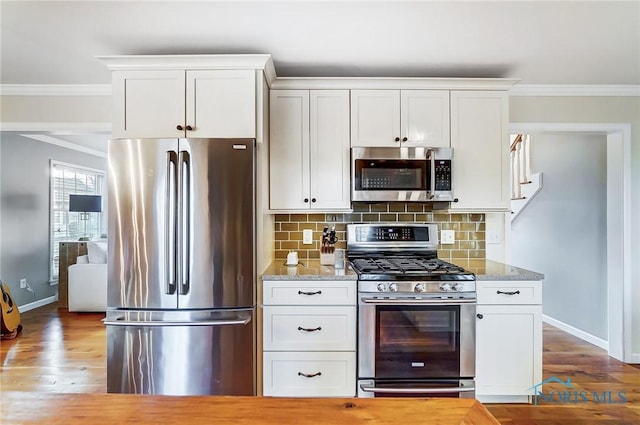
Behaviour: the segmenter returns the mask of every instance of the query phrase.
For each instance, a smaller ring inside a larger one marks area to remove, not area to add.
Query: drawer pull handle
[[[312,328],[303,328],[299,326],[298,329],[300,331],[310,332],[321,331],[321,327],[320,326],[316,328],[310,329]]]
[[[318,372],[314,374],[307,374],[300,372],[298,372],[298,376],[302,376],[307,378],[311,378],[319,376],[321,376],[321,372]]]
[[[298,291],[298,294],[301,295],[310,295],[308,296],[315,295],[321,295],[323,291],[319,290],[315,292],[310,292]]]
[[[498,290],[497,289],[497,294],[511,295],[515,295],[520,294],[520,291],[518,290],[511,292],[505,292]]]

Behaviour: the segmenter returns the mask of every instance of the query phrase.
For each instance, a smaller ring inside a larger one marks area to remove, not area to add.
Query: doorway
[[[574,209],[573,214],[582,215],[583,222],[606,228],[605,233],[600,229],[574,229],[572,239],[555,242],[566,252],[583,249],[578,245],[585,242],[584,233],[591,232],[591,240],[598,244],[603,253],[591,252],[595,256],[604,257],[599,266],[590,269],[601,276],[593,278],[588,291],[580,292],[580,271],[574,256],[571,264],[567,264],[565,268],[577,267],[569,282],[558,283],[559,287],[547,290],[558,289],[559,303],[544,302],[545,320],[554,325],[567,324],[562,329],[607,350],[610,356],[626,362],[639,362],[632,353],[631,326],[630,237],[630,124],[512,124],[511,132],[531,134],[536,144],[536,137],[542,144],[554,135],[562,140],[580,140],[584,143],[592,142],[598,145],[587,156],[604,155],[607,162],[594,171],[607,179],[600,189],[599,202],[604,203],[600,212],[594,215],[590,204],[583,205],[584,214]],[[513,254],[519,256],[526,255],[527,249],[539,251],[543,249],[552,253],[555,247],[513,247],[513,243],[525,244],[517,222],[513,227],[508,223],[505,230],[510,239]],[[585,317],[573,317],[570,310],[577,305],[584,307],[594,302],[588,297],[599,297],[607,300],[597,300],[599,304],[596,316],[605,323],[585,323]],[[555,224],[566,240],[565,230],[573,224],[569,221],[562,222],[551,215],[547,217],[538,217],[532,221],[547,222],[552,230]],[[566,168],[572,168],[571,161],[561,149],[557,149],[558,160],[563,160]],[[559,270],[558,265],[549,263],[549,271]],[[543,205],[540,211],[554,211],[549,205]],[[545,267],[535,266],[539,270],[545,273]],[[553,262],[558,259],[551,256],[547,261]],[[542,204],[546,201],[543,196],[538,203]],[[594,194],[589,194],[586,199],[593,199]],[[515,256],[512,261],[517,265]],[[547,245],[552,238],[548,237]],[[561,177],[557,172],[556,178]]]

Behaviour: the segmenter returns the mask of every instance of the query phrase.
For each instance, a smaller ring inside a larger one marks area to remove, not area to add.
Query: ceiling
[[[640,1],[497,1],[332,1],[113,1],[1,1],[1,84],[110,84],[109,71],[94,57],[102,55],[218,53],[271,53],[279,76],[383,76],[498,77],[520,78],[521,84],[640,85]]]
[[[1,31],[1,84],[110,84],[110,74],[96,56],[146,54],[271,53],[278,76],[285,77],[500,77],[520,79],[520,85],[640,85],[640,1],[439,1],[270,1],[85,1],[0,1]],[[55,135],[73,143],[83,142]]]

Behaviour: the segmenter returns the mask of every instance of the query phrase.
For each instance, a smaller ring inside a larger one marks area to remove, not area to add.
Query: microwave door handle
[[[428,195],[428,199],[433,199],[435,196],[435,155],[433,149],[428,149],[427,152],[427,156],[429,157],[430,161],[430,189]]]

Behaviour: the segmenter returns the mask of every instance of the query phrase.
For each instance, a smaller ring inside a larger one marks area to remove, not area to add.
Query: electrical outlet
[[[312,244],[313,242],[313,233],[312,229],[303,229],[303,244]]]
[[[326,214],[326,221],[329,222],[337,222],[338,219],[337,214]]]
[[[454,244],[455,242],[455,231],[453,230],[441,230],[441,244]]]
[[[27,280],[26,278],[22,278],[21,280],[20,278],[20,288],[22,289],[26,289],[27,287]]]

